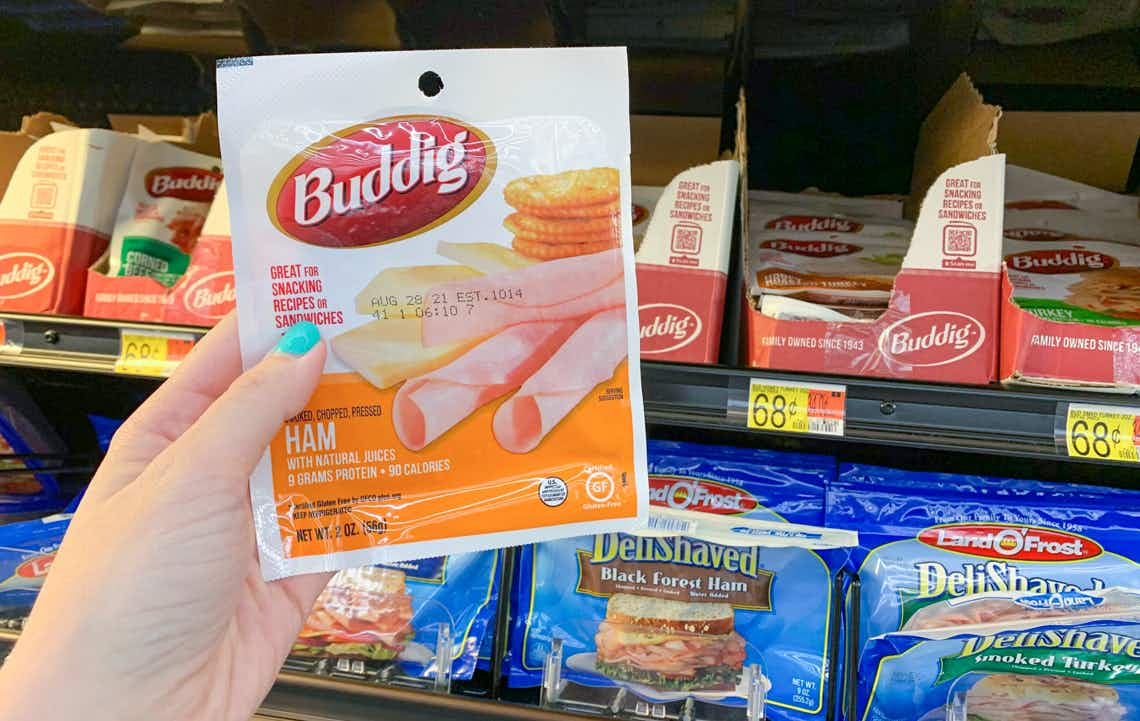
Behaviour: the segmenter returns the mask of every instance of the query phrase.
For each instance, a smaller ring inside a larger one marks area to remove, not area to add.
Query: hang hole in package
[[[304,319],[318,325],[330,348],[323,377],[308,405],[277,434],[250,480],[262,572],[266,579],[635,528],[644,521],[648,499],[632,241],[627,66],[624,48],[359,53],[243,58],[218,61],[219,112],[230,199],[241,350],[246,368],[260,361],[289,326]],[[515,233],[521,219],[529,232]]]

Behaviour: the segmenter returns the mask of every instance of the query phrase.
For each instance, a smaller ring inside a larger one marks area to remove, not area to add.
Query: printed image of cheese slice
[[[445,283],[466,280],[483,275],[479,270],[463,265],[430,265],[422,266],[388,268],[382,271],[359,292],[354,300],[356,312],[371,315],[380,320],[412,319],[421,317],[426,294],[431,287]]]
[[[387,388],[412,377],[428,373],[447,364],[475,345],[479,338],[425,348],[421,342],[421,323],[419,319],[400,320],[375,320],[336,336],[331,340],[332,350],[341,360],[378,388]]]
[[[490,243],[475,242],[471,243],[462,243],[440,242],[437,247],[437,254],[485,274],[489,274],[525,268],[537,263],[539,261],[528,258],[508,247]]]

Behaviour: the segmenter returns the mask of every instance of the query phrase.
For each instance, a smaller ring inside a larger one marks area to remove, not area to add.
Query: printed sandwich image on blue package
[[[319,597],[294,645],[286,668],[315,671],[322,662],[324,670],[376,680],[423,679],[444,691],[450,681],[470,680],[482,657],[488,654],[499,593],[500,551],[486,551],[344,570],[334,576]]]
[[[513,687],[541,686],[545,704],[570,710],[627,712],[664,717],[792,720],[825,718],[829,695],[829,649],[837,634],[836,573],[846,560],[847,549],[833,547],[854,544],[855,535],[822,530],[825,485],[834,475],[835,461],[828,457],[657,441],[649,442],[651,501],[650,531],[633,535],[613,533],[538,544],[521,549],[514,587],[508,682]]]
[[[932,638],[904,633],[884,635],[870,641],[859,668],[860,721],[1127,721],[1140,718],[1140,624],[1127,620],[1082,621],[1068,617],[1051,624],[1017,629],[993,629],[959,633],[949,638]]]

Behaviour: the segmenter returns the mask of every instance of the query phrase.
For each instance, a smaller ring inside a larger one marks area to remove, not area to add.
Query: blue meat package
[[[493,634],[499,591],[500,551],[486,551],[344,570],[335,575],[318,598],[292,651],[297,657],[333,657],[398,663],[404,674],[416,677],[436,676],[436,653],[440,630],[446,624],[451,632],[451,673],[454,680],[471,679],[489,635]]]
[[[26,615],[31,608],[41,588],[70,522],[70,515],[61,514],[38,519],[12,523],[0,526],[0,617],[20,617]]]
[[[24,387],[8,376],[0,374],[0,472],[0,523],[30,519],[58,512],[64,505],[57,476],[49,471],[52,461],[50,457],[64,455],[66,447],[44,414]]]
[[[859,721],[1031,721],[1038,719],[1085,721],[1123,721],[1140,718],[1140,623],[1127,619],[1106,619],[1075,624],[1070,618],[1049,625],[959,633],[947,638],[905,634],[890,634],[871,640],[861,663],[859,677]]]
[[[845,463],[828,493],[827,526],[857,530],[861,544],[850,557],[861,583],[856,643],[861,650],[872,639],[883,634],[1048,618],[1058,614],[1097,612],[1133,595],[1140,587],[1140,494],[1126,489],[965,475],[907,471]]]
[[[777,721],[823,718],[828,704],[829,648],[836,632],[835,575],[845,562],[847,550],[814,551],[799,547],[725,546],[684,535],[660,536],[611,533],[536,544],[521,548],[512,597],[512,625],[506,666],[511,687],[539,686],[553,641],[562,641],[561,678],[586,688],[622,687],[651,703],[668,703],[688,699],[728,707],[746,707],[750,680],[761,674],[767,689],[766,718]],[[648,444],[651,505],[707,513],[740,525],[750,521],[823,525],[825,485],[835,476],[835,461],[831,457],[651,440]]]

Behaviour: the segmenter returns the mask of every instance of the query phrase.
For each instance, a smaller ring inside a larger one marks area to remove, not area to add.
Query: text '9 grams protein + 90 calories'
[[[218,63],[219,108],[230,195],[240,335],[244,363],[251,367],[298,321],[314,322],[331,345],[324,376],[306,408],[282,427],[253,475],[251,491],[263,573],[267,578],[455,553],[591,533],[628,530],[644,518],[647,495],[631,227],[627,66],[622,49],[548,49],[338,54],[231,59]]]

